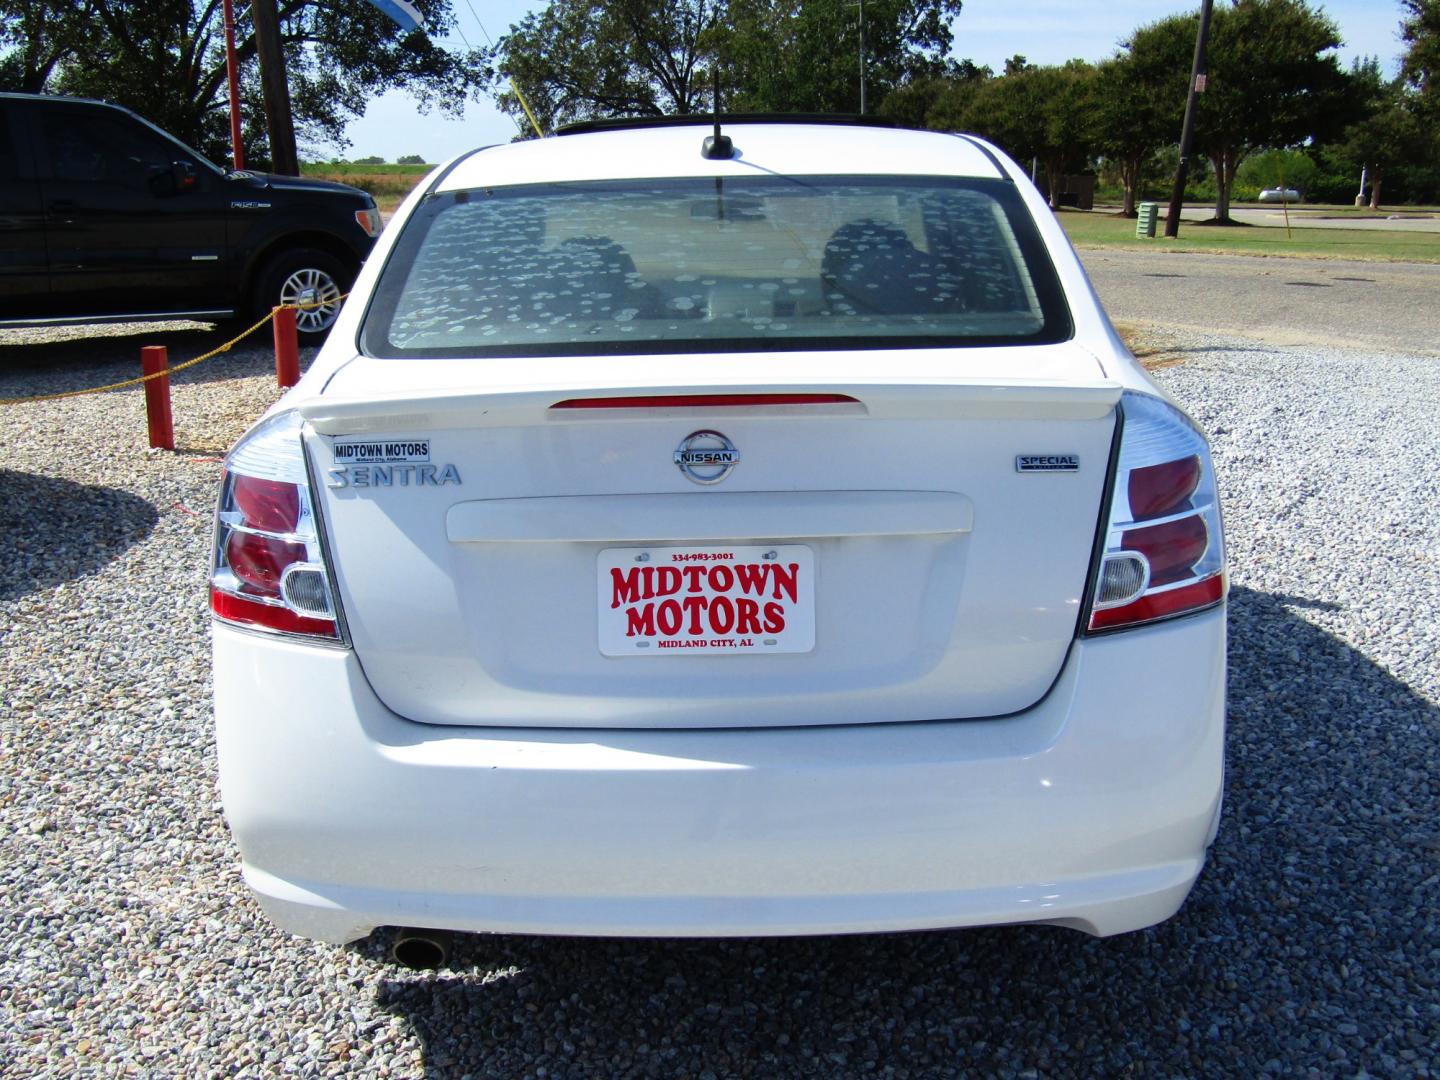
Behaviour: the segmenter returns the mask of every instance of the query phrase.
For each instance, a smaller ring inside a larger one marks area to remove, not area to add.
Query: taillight
[[[1123,399],[1124,423],[1101,560],[1087,625],[1090,631],[1111,630],[1146,623],[1212,606],[1225,598],[1226,586],[1222,528],[1213,467],[1205,439],[1182,413],[1158,398],[1127,391]]]
[[[324,553],[310,497],[301,440],[300,414],[286,411],[263,422],[244,437],[227,458],[218,510],[211,578],[211,611],[222,621],[250,628],[331,641],[341,640]]]

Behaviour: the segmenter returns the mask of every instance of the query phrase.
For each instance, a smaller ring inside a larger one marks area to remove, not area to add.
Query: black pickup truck
[[[74,98],[0,93],[0,326],[168,318],[224,319],[250,316],[282,302],[314,305],[297,316],[302,337],[315,341],[327,332],[382,223],[372,197],[356,188],[323,181],[223,169],[132,112],[106,103]]]

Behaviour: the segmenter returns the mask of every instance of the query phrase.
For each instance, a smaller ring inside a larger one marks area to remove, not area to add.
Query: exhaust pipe
[[[400,931],[391,949],[391,958],[407,968],[418,970],[432,970],[440,967],[447,961],[450,951],[450,935],[447,931],[406,928]]]

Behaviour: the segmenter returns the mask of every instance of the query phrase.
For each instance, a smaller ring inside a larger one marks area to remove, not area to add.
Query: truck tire
[[[340,311],[343,296],[353,282],[355,269],[325,251],[311,248],[296,248],[282,252],[264,265],[257,278],[256,306],[261,314],[278,305],[287,304],[303,305],[296,315],[300,343],[307,345],[318,344],[324,340]]]

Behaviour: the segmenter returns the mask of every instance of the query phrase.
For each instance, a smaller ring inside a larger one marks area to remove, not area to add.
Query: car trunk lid
[[[748,727],[996,716],[1027,708],[1049,690],[1073,638],[1092,553],[1120,391],[1074,343],[1013,349],[869,351],[708,356],[697,378],[695,357],[398,361],[357,358],[302,408],[349,635],[371,685],[389,708],[416,721],[441,724],[591,727]],[[726,454],[676,462],[685,447]]]

